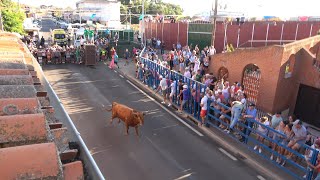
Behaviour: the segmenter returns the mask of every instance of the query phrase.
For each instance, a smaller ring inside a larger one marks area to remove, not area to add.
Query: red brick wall
[[[319,47],[320,43],[320,35],[315,37],[309,38],[299,41],[285,45],[280,66],[279,80],[275,85],[277,88],[272,112],[282,111],[289,108],[292,113],[294,110],[295,104],[300,84],[308,85],[314,87],[320,88],[320,73],[312,66],[314,54],[308,49],[316,49],[312,47]],[[285,79],[285,72],[286,66],[289,60],[293,60],[294,64],[291,77]]]
[[[261,72],[260,86],[259,89],[257,106],[262,110],[268,112],[273,112],[273,107],[276,90],[276,86],[275,86],[278,81],[279,68],[282,57],[283,48],[275,46],[271,46],[267,47],[259,48],[243,49],[239,49],[232,53],[218,54],[213,56],[209,66],[210,72],[214,73],[215,76],[217,76],[218,70],[222,65],[227,68],[229,72],[229,76],[228,80],[232,83],[236,81],[241,82],[245,66],[249,64],[256,64],[260,68]]]

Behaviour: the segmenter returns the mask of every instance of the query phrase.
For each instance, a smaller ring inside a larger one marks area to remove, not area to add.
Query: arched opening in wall
[[[247,96],[247,101],[250,102],[254,103],[256,104],[258,100],[259,84],[260,86],[261,73],[260,69],[257,65],[253,64],[249,64],[245,66],[243,71],[242,84],[244,88],[244,92]]]
[[[227,68],[225,67],[220,67],[217,74],[218,74],[218,80],[224,79],[225,82],[228,78],[229,74],[229,73]]]

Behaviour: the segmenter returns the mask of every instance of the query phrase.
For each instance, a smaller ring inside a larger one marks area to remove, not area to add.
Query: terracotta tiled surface
[[[77,162],[69,163],[63,166],[63,171],[65,180],[82,180],[84,179],[82,163],[81,161],[75,161]]]
[[[29,74],[28,70],[24,69],[0,69],[0,75],[27,75]]]
[[[20,179],[42,179],[52,177],[53,179],[57,179],[61,178],[61,169],[55,144],[53,143],[44,143],[40,144],[37,144],[5,148],[0,149],[0,169],[1,179],[7,180]]]
[[[36,91],[33,85],[0,85],[0,98],[31,98],[36,97]]]
[[[46,142],[47,140],[48,133],[46,127],[46,123],[45,118],[43,114],[26,114],[24,115],[1,116],[0,117],[0,143],[11,143],[16,145],[23,144],[28,144],[36,142]]]
[[[32,77],[29,75],[14,75],[10,76],[0,76],[0,85],[33,85],[34,82],[33,81]]]
[[[12,107],[16,109],[17,114],[33,114],[37,112],[37,109],[39,109],[39,105],[40,105],[37,98],[13,98],[15,99],[9,98],[3,98],[5,99],[0,99],[0,114],[3,115],[11,115],[6,113],[8,112],[3,112],[7,109],[11,107],[12,109]],[[11,106],[8,106],[9,105]]]
[[[59,152],[62,152],[66,150],[67,148],[68,150],[68,141],[69,143],[67,128],[57,128],[59,129],[55,129],[51,130],[52,134],[54,138],[54,142],[55,142],[58,148]]]
[[[73,180],[84,179],[84,173],[83,166],[81,161],[72,162],[78,154],[78,149],[69,150],[69,131],[55,118],[54,107],[50,106],[50,101],[46,90],[37,76],[33,63],[34,58],[25,45],[13,34],[4,32],[0,32],[0,180],[23,179],[37,179],[60,180],[64,179],[69,180]],[[62,166],[62,160],[59,158],[62,157],[64,163],[69,162]]]

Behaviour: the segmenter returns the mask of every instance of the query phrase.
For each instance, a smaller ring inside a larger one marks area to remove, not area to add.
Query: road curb
[[[235,156],[240,158],[242,162],[243,162],[250,167],[255,169],[261,173],[261,174],[265,175],[267,179],[274,179],[281,180],[287,179],[282,177],[281,177],[275,173],[276,172],[271,171],[265,167],[260,163],[257,163],[248,153],[238,149],[230,143],[227,142],[211,129],[203,126],[198,126],[207,136],[219,144],[222,148],[226,149]],[[147,87],[138,80],[125,73],[120,70],[118,70],[119,73],[125,77],[130,81],[146,92],[146,93],[154,98],[158,101],[162,101],[162,96],[158,94],[155,94],[154,91]],[[196,125],[199,125],[199,121],[189,114],[184,113],[181,115],[176,114],[181,117],[184,121],[188,120]],[[244,146],[243,144],[229,137],[227,138],[230,139],[234,142],[232,143],[236,143],[239,145]],[[176,109],[179,108],[175,105],[172,105],[172,108]],[[259,157],[262,161],[266,161],[266,160]],[[212,127],[215,128],[217,127]],[[251,150],[246,150],[249,151]]]

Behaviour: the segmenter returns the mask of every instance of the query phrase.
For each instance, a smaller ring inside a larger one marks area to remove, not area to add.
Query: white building
[[[117,29],[121,26],[120,17],[120,4],[121,3],[116,0],[80,0],[76,5],[79,12],[79,14],[83,20],[88,20],[99,21],[106,26],[111,29]]]

